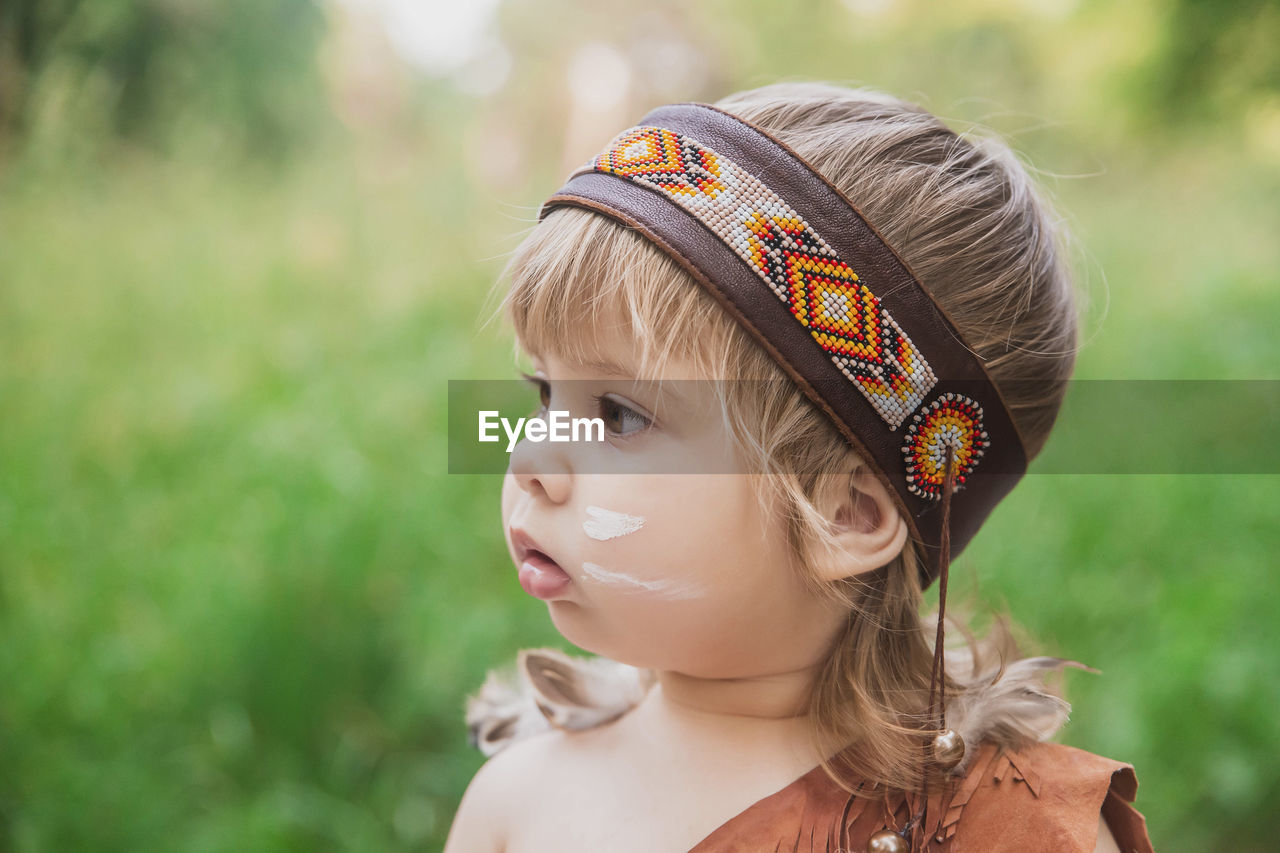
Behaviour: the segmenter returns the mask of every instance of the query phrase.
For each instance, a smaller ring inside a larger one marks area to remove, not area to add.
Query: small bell
[[[950,729],[944,729],[935,736],[932,742],[932,753],[935,763],[948,772],[953,769],[963,760],[966,750],[965,743],[958,733]]]
[[[872,835],[868,842],[867,853],[907,853],[908,847],[906,840],[896,831],[885,829],[879,831]]]

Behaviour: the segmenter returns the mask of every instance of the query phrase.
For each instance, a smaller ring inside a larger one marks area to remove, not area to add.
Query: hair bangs
[[[588,210],[560,207],[551,211],[516,249],[502,273],[510,282],[501,307],[513,326],[517,346],[530,354],[551,355],[583,366],[606,360],[605,350],[615,348],[618,334],[635,350],[636,363],[630,367],[639,378],[656,378],[666,372],[672,360],[688,360],[699,374],[710,377],[725,367],[716,360],[734,329],[732,320],[686,271],[634,229]]]

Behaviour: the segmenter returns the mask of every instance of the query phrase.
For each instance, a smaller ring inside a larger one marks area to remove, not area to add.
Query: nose
[[[564,503],[569,499],[572,481],[572,471],[566,455],[550,442],[535,442],[526,438],[518,442],[511,452],[508,470],[522,490],[536,498],[540,493],[553,503]]]

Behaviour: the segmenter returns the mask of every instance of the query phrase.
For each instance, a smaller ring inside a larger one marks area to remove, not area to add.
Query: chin
[[[554,600],[547,603],[552,624],[564,639],[585,652],[619,662],[628,662],[628,658],[635,657],[627,653],[625,644],[619,645],[608,629],[602,627],[591,618],[590,611],[571,601],[565,600]]]
[[[547,602],[548,611],[553,625],[564,639],[584,650],[596,654],[604,654],[597,649],[601,645],[597,638],[593,637],[589,625],[585,625],[584,610],[574,602],[564,599],[555,599]]]

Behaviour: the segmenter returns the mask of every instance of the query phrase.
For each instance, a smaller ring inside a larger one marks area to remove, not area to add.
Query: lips
[[[550,600],[561,594],[571,584],[571,579],[567,572],[549,556],[527,532],[519,528],[511,528],[511,539],[519,570],[518,575],[521,586],[528,594],[543,600]]]

